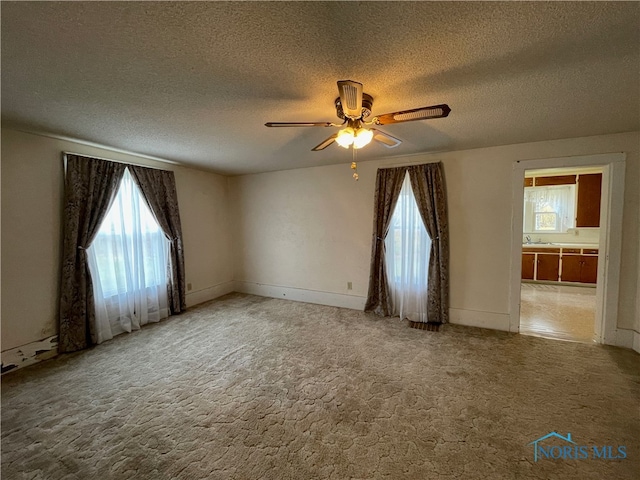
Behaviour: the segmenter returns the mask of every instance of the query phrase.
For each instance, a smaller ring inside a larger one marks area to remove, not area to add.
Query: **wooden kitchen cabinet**
[[[597,276],[598,256],[583,256],[583,264],[582,264],[580,281],[583,283],[597,283]]]
[[[572,175],[549,176],[545,177],[535,177],[535,186],[542,186],[561,185],[576,184],[576,174]]]
[[[522,280],[533,280],[535,272],[535,253],[522,253]]]
[[[568,247],[536,247],[527,245],[522,248],[522,280],[527,280],[553,282],[563,282],[593,284],[597,284],[598,248]]]
[[[542,253],[537,255],[537,269],[536,280],[558,281],[559,277],[560,255],[558,254],[552,254]]]
[[[578,181],[577,209],[576,222],[576,227],[599,227],[601,194],[602,174],[579,174]]]
[[[597,283],[597,269],[598,259],[597,255],[563,255],[562,259],[561,282]]]
[[[561,281],[568,282],[580,282],[581,272],[582,255],[562,255],[562,266]]]

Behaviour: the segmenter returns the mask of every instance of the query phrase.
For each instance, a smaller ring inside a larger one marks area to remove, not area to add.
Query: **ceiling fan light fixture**
[[[347,148],[354,143],[355,137],[355,133],[353,128],[347,127],[346,129],[340,130],[336,138],[336,142],[343,148]]]
[[[362,128],[357,131],[353,141],[353,148],[357,149],[362,148],[370,143],[374,135],[372,131],[364,128]]]

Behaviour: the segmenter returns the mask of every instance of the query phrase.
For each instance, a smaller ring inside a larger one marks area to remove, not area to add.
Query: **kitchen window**
[[[568,229],[575,227],[576,205],[576,189],[575,184],[567,185],[542,186],[538,187],[525,187],[524,192],[523,233],[566,233]]]

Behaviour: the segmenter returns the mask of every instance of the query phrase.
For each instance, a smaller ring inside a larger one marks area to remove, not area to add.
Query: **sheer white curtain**
[[[407,174],[403,183],[399,198],[392,217],[390,229],[385,241],[386,256],[386,270],[389,283],[394,311],[393,315],[399,315],[401,319],[407,319],[417,322],[427,322],[427,293],[428,269],[431,244],[431,240],[422,221],[411,186],[409,175]]]
[[[524,189],[524,232],[548,231],[553,232],[566,232],[568,228],[573,228],[575,223],[575,198],[576,194],[575,185],[560,185],[554,186],[528,187]],[[542,222],[546,219],[556,220],[551,222]],[[555,214],[555,218],[546,214]]]
[[[152,215],[130,173],[126,170],[116,198],[95,239],[87,251],[93,281],[98,339],[98,344],[121,333],[139,329],[141,325],[168,317],[167,278],[169,242]]]

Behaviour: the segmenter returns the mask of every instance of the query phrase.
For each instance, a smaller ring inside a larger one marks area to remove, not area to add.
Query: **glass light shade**
[[[357,131],[353,141],[354,148],[358,149],[363,147],[369,144],[373,137],[373,131],[362,128]]]
[[[347,149],[354,141],[355,132],[352,127],[347,127],[339,132],[336,138],[336,142],[341,146]]]

